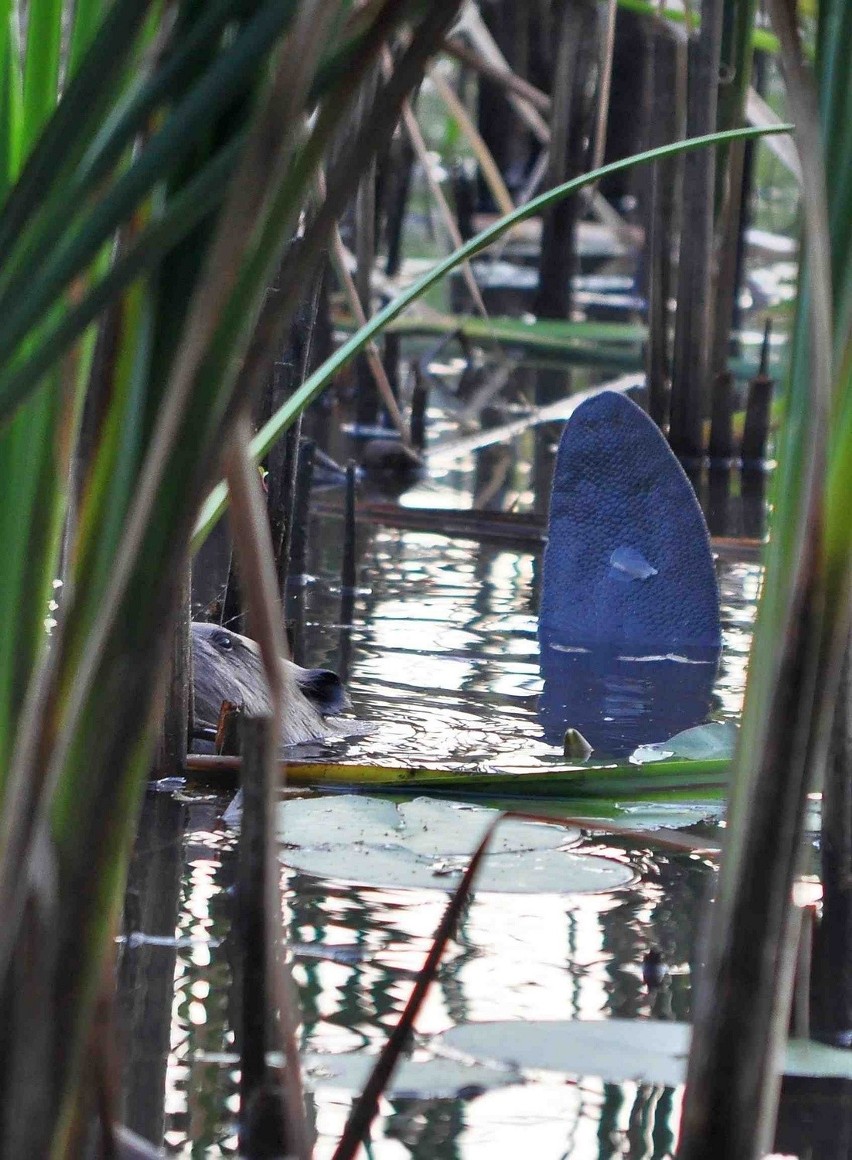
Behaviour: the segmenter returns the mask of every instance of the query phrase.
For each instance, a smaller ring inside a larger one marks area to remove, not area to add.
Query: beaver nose
[[[344,687],[336,673],[325,669],[298,669],[297,674],[297,684],[308,700],[312,701],[324,716],[339,714],[352,706]]]

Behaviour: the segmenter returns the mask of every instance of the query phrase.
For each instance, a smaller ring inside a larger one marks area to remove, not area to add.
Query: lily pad
[[[642,764],[660,761],[673,757],[696,760],[732,759],[737,735],[737,728],[732,722],[712,722],[684,730],[666,741],[643,745],[634,750],[629,759],[633,764]]]
[[[423,1060],[404,1060],[396,1068],[384,1093],[386,1098],[444,1099],[476,1094],[480,1091],[519,1083],[517,1071],[504,1067],[439,1058]],[[331,1087],[351,1092],[360,1092],[365,1085],[376,1061],[376,1056],[361,1052],[339,1054],[308,1053],[302,1060],[305,1086],[310,1089]]]
[[[379,887],[453,890],[459,882],[471,856],[498,811],[463,804],[423,798],[397,803],[356,795],[343,795],[318,799],[294,799],[280,804],[279,822],[285,848],[281,855],[286,864],[304,873]],[[578,829],[511,820],[499,826],[476,883],[479,891],[550,893],[594,892],[619,888],[633,879],[631,868],[613,859],[571,852],[564,848],[579,838]]]
[[[623,805],[618,816],[624,822],[637,829],[643,830],[674,829],[681,830],[702,822],[717,822],[722,814],[722,803],[705,800],[694,802],[677,802],[673,803],[659,802],[640,803]]]
[[[634,1082],[676,1087],[684,1082],[692,1028],[686,1023],[632,1020],[551,1021],[510,1021],[470,1023],[452,1028],[432,1040],[434,1049],[470,1060],[530,1071],[554,1071],[571,1075],[597,1076],[608,1082]],[[787,1075],[852,1078],[852,1052],[803,1040],[788,1042],[784,1070]]]
[[[405,1098],[438,1099],[471,1096],[485,1090],[522,1083],[524,1079],[515,1068],[438,1057],[429,1059],[403,1060],[396,1067],[383,1094],[388,1098]],[[362,1091],[376,1063],[377,1055],[364,1051],[335,1052],[306,1052],[301,1057],[304,1084],[310,1090],[330,1088],[357,1093]],[[240,1057],[236,1052],[201,1051],[192,1054],[193,1066],[208,1065],[231,1068],[239,1065]],[[284,1056],[277,1052],[269,1052],[266,1059],[271,1067],[284,1068]]]

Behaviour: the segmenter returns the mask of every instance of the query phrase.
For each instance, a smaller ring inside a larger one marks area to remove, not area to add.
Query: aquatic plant
[[[0,897],[5,918],[0,943],[0,1135],[9,1155],[51,1155],[72,1151],[92,1107],[86,1054],[103,1050],[91,1021],[103,982],[142,785],[147,774],[172,621],[186,566],[189,536],[199,504],[278,345],[303,283],[349,196],[351,181],[391,136],[400,108],[454,16],[456,1],[379,0],[365,7],[323,0],[153,4],[148,0],[33,1],[22,28],[19,6],[6,4],[0,19],[0,175],[6,200],[0,213],[0,398],[3,549],[0,574],[5,619],[0,641]],[[298,245],[288,251],[273,312],[259,310],[284,246],[314,195],[316,172],[334,141],[324,200],[313,207]],[[388,38],[405,29],[407,41],[387,74],[362,102],[363,85]],[[52,603],[54,578],[62,575],[62,601]],[[306,1154],[295,1124],[292,1149]]]
[[[257,518],[246,451],[247,409],[276,353],[299,295],[361,171],[392,134],[402,106],[454,16],[456,0],[377,0],[362,6],[328,0],[175,1],[164,8],[147,0],[30,1],[26,14],[9,2],[0,16],[0,412],[0,479],[3,489],[0,589],[5,620],[0,639],[0,1136],[10,1155],[60,1155],[75,1151],[87,1128],[105,1047],[96,1014],[109,990],[109,953],[142,786],[148,771],[169,644],[197,512],[225,456],[244,518],[236,523],[250,557],[254,542],[243,526]],[[612,170],[608,167],[551,191],[465,246],[369,323],[291,400],[279,430],[325,386],[339,366],[435,281],[513,224]],[[374,84],[374,65],[390,37],[403,27],[408,34],[387,75]],[[714,135],[644,155],[645,161],[719,141]],[[291,1150],[306,1155],[305,1133],[293,1118]],[[317,172],[326,161],[325,195],[315,197]],[[306,207],[303,232],[281,259]]]
[[[848,728],[848,703],[838,698],[842,665],[849,641],[852,573],[852,526],[847,515],[852,464],[852,344],[849,303],[852,268],[850,174],[852,138],[848,132],[852,69],[852,10],[841,0],[820,3],[814,79],[801,50],[795,5],[786,0],[772,0],[771,13],[779,41],[803,174],[804,245],[785,422],[780,435],[771,536],[749,671],[741,739],[736,758],[726,849],[706,940],[707,960],[696,1016],[679,1155],[692,1160],[721,1156],[758,1156],[770,1147],[778,1090],[778,1062],[788,1026],[800,916],[791,899],[792,883],[803,857],[802,838],[807,793],[823,786],[835,718]],[[848,764],[843,777],[848,794]]]

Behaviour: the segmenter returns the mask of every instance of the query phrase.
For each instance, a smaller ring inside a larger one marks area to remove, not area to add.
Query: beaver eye
[[[223,632],[216,634],[215,642],[218,647],[225,651],[229,651],[233,649],[233,639],[226,633]]]

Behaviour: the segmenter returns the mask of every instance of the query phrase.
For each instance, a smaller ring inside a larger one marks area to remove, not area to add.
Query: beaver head
[[[258,645],[247,637],[210,623],[193,622],[192,627],[194,711],[195,725],[198,730],[215,729],[223,701],[240,705],[248,715],[265,715],[271,711],[269,692]],[[321,669],[305,669],[285,659],[283,666],[285,688],[281,744],[291,745],[320,739],[335,731],[325,719],[351,708],[348,696],[336,673]]]

